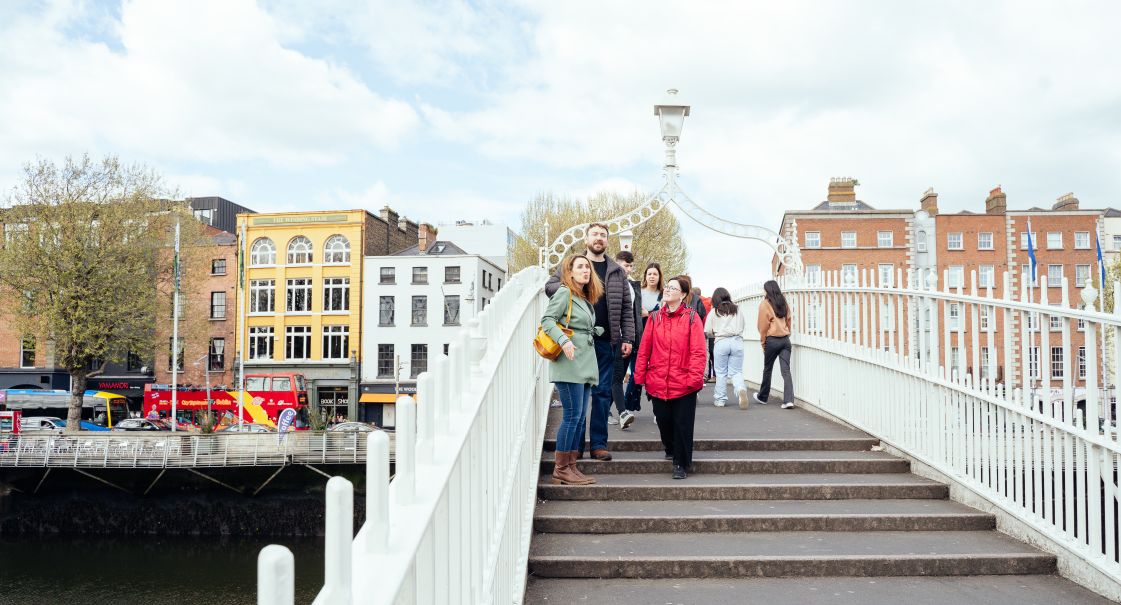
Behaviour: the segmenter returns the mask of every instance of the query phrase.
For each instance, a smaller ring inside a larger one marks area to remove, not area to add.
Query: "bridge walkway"
[[[550,410],[531,548],[525,603],[767,603],[771,605],[817,603],[908,604],[1039,603],[1103,604],[1112,602],[1056,575],[1056,558],[996,531],[996,517],[949,500],[949,486],[910,474],[909,462],[880,451],[874,438],[801,409],[781,410],[777,405],[715,408],[710,384],[701,393],[696,420],[695,473],[682,481],[672,481],[648,403],[631,429],[609,428],[614,461],[581,460],[581,470],[599,479],[594,486],[556,486],[547,484],[560,409]]]

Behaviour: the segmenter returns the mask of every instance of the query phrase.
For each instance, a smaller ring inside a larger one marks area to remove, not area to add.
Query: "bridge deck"
[[[644,603],[700,604],[766,602],[771,605],[817,603],[1050,603],[1103,604],[1111,602],[1054,574],[1055,558],[995,531],[995,517],[948,500],[949,487],[911,474],[908,462],[871,449],[878,440],[800,409],[782,410],[777,405],[715,408],[710,384],[701,394],[696,416],[695,473],[683,481],[672,481],[648,402],[630,430],[609,427],[609,448],[618,455],[612,462],[581,460],[581,470],[598,478],[594,486],[555,486],[547,483],[560,409],[550,409],[530,566],[525,603],[597,602],[607,604]]]

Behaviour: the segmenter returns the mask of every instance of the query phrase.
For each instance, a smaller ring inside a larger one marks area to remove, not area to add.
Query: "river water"
[[[271,538],[102,536],[86,535],[75,536],[43,535],[39,536],[0,536],[0,604],[39,605],[71,604],[94,605],[191,605],[196,604],[251,605],[256,603],[256,558],[262,546],[275,543],[287,546],[294,553],[296,568],[296,603],[311,603],[323,583],[323,538]]]

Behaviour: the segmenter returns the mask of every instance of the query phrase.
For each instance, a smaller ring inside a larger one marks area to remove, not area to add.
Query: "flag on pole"
[[[180,236],[179,223],[177,222],[176,226],[174,242],[173,271],[174,287],[176,292],[180,291],[181,283],[180,252]]]
[[[1034,284],[1037,278],[1037,262],[1035,254],[1032,233],[1031,219],[1029,217],[1027,221],[1027,233],[1028,255],[1030,262],[1030,267],[1031,277],[1029,283]]]
[[[1100,240],[1097,232],[1095,232],[1095,239],[1098,264],[1099,264],[1099,271],[1100,275],[1099,290],[1104,290],[1105,286],[1106,274],[1102,251],[1100,244]]]

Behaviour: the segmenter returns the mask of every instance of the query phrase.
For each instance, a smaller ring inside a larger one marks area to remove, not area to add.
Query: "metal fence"
[[[1121,315],[1093,311],[1098,294],[1091,286],[1079,291],[1083,300],[1070,300],[1067,280],[1041,281],[1033,288],[1021,283],[1016,294],[1009,275],[1003,275],[1003,296],[994,298],[991,275],[980,289],[973,274],[967,288],[965,277],[899,272],[876,283],[876,276],[831,273],[816,283],[790,279],[781,284],[794,313],[793,376],[796,396],[875,436],[961,483],[1076,555],[1102,574],[1121,582],[1121,565],[1118,561],[1117,470],[1121,457],[1116,421],[1115,388],[1121,381]],[[761,377],[763,362],[761,346],[745,346],[745,375],[753,381]],[[745,289],[736,297],[742,311],[754,318],[763,293],[761,287]],[[774,372],[776,388],[782,388],[781,374]],[[953,287],[936,287],[951,280]]]
[[[394,481],[388,482],[388,443],[381,432],[369,435],[366,485],[366,523],[353,539],[353,486],[339,476],[328,480],[325,546],[325,585],[314,602],[320,605],[359,603],[521,603],[524,591],[541,452],[551,386],[547,380],[547,363],[533,353],[531,345],[546,301],[541,291],[547,274],[534,266],[515,275],[477,318],[471,320],[450,346],[448,356],[438,356],[418,381],[419,408],[406,396],[397,402],[398,456]],[[258,604],[293,604],[293,557],[286,548],[274,545],[263,549],[258,560]]]
[[[348,432],[300,431],[279,436],[275,433],[241,434],[100,433],[69,435],[27,433],[0,437],[0,467],[143,468],[166,468],[268,466],[291,464],[360,464],[366,462],[366,435]],[[391,444],[394,440],[393,433],[386,433]]]

